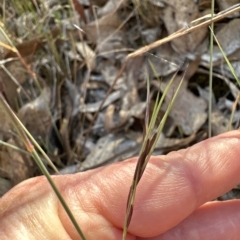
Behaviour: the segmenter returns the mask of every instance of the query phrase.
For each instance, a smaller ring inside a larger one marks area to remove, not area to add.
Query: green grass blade
[[[43,163],[37,152],[31,142],[26,135],[31,136],[31,140],[34,140],[34,144],[36,143],[38,147],[39,148],[44,152],[36,142],[34,139],[14,113],[9,106],[5,100],[1,92],[0,93],[0,99],[4,108],[9,115],[13,123],[16,127],[18,131],[20,136],[25,144],[27,150],[32,156],[38,166],[47,179],[49,183],[54,191],[63,207],[68,215],[79,235],[83,240],[87,240],[86,239],[83,233],[76,220],[61,194],[58,189],[51,177],[47,169]],[[51,162],[49,158],[47,157],[50,162]]]
[[[209,78],[209,94],[208,111],[208,137],[211,137],[212,133],[212,126],[211,128],[212,122],[212,94],[213,76],[213,32],[210,32],[210,61]],[[212,0],[211,3],[211,17],[213,20],[214,14],[214,0]],[[214,29],[214,22],[212,22],[211,25],[211,29]]]
[[[157,98],[157,101],[154,107],[154,111],[151,118],[148,128],[147,127],[148,131],[145,136],[138,161],[136,167],[133,178],[132,184],[130,188],[127,203],[126,215],[124,223],[122,239],[125,240],[126,238],[128,228],[132,217],[136,192],[137,186],[143,174],[152,153],[157,142],[159,138],[168,115],[171,109],[182,84],[184,77],[182,79],[168,107],[160,124],[157,129],[157,132],[154,132],[154,125],[156,124],[157,116],[159,112],[160,108],[173,81],[177,73],[176,73],[169,82],[167,86],[162,95],[161,99]]]
[[[210,28],[211,31],[215,41],[216,41],[217,44],[227,64],[233,76],[237,82],[240,87],[240,81],[235,72],[232,66],[225,53],[221,46],[221,45],[215,35],[212,29]]]
[[[184,74],[176,90],[172,99],[169,104],[167,109],[158,127],[156,135],[155,140],[152,145],[147,157],[145,163],[143,167],[143,169],[145,169],[150,158],[153,152],[162,131],[165,124],[168,116],[170,112],[178,94],[182,85],[183,81],[184,81],[185,73]]]

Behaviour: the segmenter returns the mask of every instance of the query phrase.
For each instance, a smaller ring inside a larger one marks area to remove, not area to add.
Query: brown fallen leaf
[[[73,2],[75,9],[82,18],[85,24],[87,23],[86,14],[85,16],[84,8],[80,1],[77,0],[73,0]]]
[[[109,31],[113,31],[121,25],[121,21],[118,15],[118,14],[114,13],[116,14],[111,14],[104,16],[97,20],[89,23],[87,25],[83,26],[83,31],[86,32],[86,35],[89,40],[93,43],[96,44],[101,34],[104,34],[105,36],[104,32]]]
[[[197,132],[207,119],[207,112],[206,114],[207,105],[206,101],[201,98],[197,97],[187,89],[188,80],[185,79],[182,84],[182,86],[177,96],[174,104],[170,112],[169,116],[174,120],[174,124],[181,127],[185,135],[191,135]],[[172,83],[164,101],[163,108],[166,109],[170,102],[174,93],[177,88],[178,83],[183,76],[176,76],[175,83],[176,83],[175,87]],[[167,85],[169,80],[167,81],[162,81],[160,85],[161,92],[162,90],[163,92]]]
[[[189,0],[185,0],[177,1],[175,0],[170,2],[168,1],[163,1],[170,5],[167,5],[163,10],[163,14],[161,17],[167,29],[169,35],[179,30],[179,29],[188,27],[192,21],[206,14],[206,12],[202,13],[199,12],[198,5],[193,2],[195,1]],[[194,31],[179,38],[172,40],[171,44],[175,51],[182,54],[185,53],[190,53],[195,52],[197,48],[203,41],[206,36],[209,28],[205,27],[203,28],[197,30],[199,31]]]
[[[85,60],[87,64],[88,67],[92,70],[94,70],[96,66],[96,55],[95,53],[89,46],[86,42],[78,42],[75,44],[78,51]]]
[[[15,46],[19,53],[22,57],[33,56],[37,50],[39,50],[45,44],[47,40],[46,41],[45,37],[40,36],[33,39],[26,41]],[[8,50],[4,56],[4,59],[10,58],[17,57],[17,54],[14,52],[9,50],[9,52]],[[49,34],[54,38],[60,34],[60,29],[57,27],[55,27]]]
[[[29,154],[22,153],[16,150],[3,146],[5,147],[1,147],[0,154],[0,177],[3,177],[8,179],[11,181],[12,185],[16,185],[22,181],[27,179],[33,176],[34,171],[33,171],[35,168],[34,163]],[[8,144],[12,145],[17,146],[24,149],[24,146],[17,141],[12,138],[8,140]]]
[[[6,63],[5,65],[0,67],[0,81],[2,82],[3,86],[3,90],[6,98],[8,102],[12,109],[16,111],[18,107],[18,89],[21,90],[26,91],[22,88],[21,84],[22,84],[28,79],[29,75],[25,67],[19,59],[16,59]]]
[[[223,26],[219,31],[215,34],[217,39],[221,46],[221,47],[226,55],[227,56],[228,56],[235,53],[236,52],[240,49],[240,19],[236,18],[225,24]],[[218,46],[214,46],[213,53],[213,61],[215,62],[215,66],[217,64],[222,64],[222,62],[224,58],[222,53]],[[202,57],[203,61],[210,62],[210,59],[209,54],[204,54]],[[238,55],[234,55],[234,60],[240,60],[240,54],[238,51]]]
[[[45,141],[47,135],[51,125],[51,117],[50,108],[51,94],[50,89],[46,87],[42,91],[42,92],[39,97],[23,106],[19,111],[17,115],[22,122],[31,134],[37,139]]]

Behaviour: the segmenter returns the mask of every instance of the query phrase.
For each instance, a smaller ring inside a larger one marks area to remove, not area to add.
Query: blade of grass
[[[41,153],[45,159],[46,159],[48,163],[57,174],[59,174],[59,172],[57,168],[54,165],[47,155],[43,150],[32,136],[27,130],[23,124],[21,122],[15,115],[5,100],[1,92],[0,93],[0,97],[2,104],[4,108],[8,113],[12,120],[16,129],[17,129],[21,137],[24,138],[25,135],[28,136],[33,143]],[[12,116],[14,115],[15,117],[13,118]],[[16,126],[20,126],[20,128],[18,127]]]
[[[32,71],[30,67],[21,55],[11,40],[5,32],[3,28],[0,25],[0,30],[1,32],[10,44],[12,46],[7,45],[8,49],[15,53],[29,73],[31,74],[35,82],[36,86],[40,89],[41,89],[41,87],[37,79],[36,74]]]
[[[138,161],[136,167],[133,178],[132,184],[130,188],[127,203],[126,215],[123,228],[123,232],[122,239],[125,240],[126,238],[128,228],[130,224],[133,212],[135,197],[138,184],[143,174],[152,153],[154,149],[159,138],[168,115],[172,107],[178,93],[183,82],[184,76],[180,82],[168,107],[158,127],[156,133],[154,130],[154,126],[156,122],[157,116],[166,94],[170,87],[174,79],[175,75],[174,75],[168,84],[160,100],[156,101],[156,108],[154,105],[154,111],[152,116],[148,128],[147,126],[148,131],[145,136]],[[150,83],[147,87],[149,88]]]
[[[0,61],[0,66],[9,77],[18,87],[24,94],[29,101],[31,100],[31,99],[28,93],[27,92],[21,85],[17,80],[8,69],[8,67],[7,69],[3,63],[2,65]]]
[[[14,150],[18,151],[25,154],[29,154],[29,152],[22,149],[14,145],[8,143],[1,140],[0,139],[0,144],[10,148]]]
[[[43,90],[41,86],[40,85],[35,73],[34,73],[23,58],[11,40],[5,32],[3,28],[2,29],[0,25],[0,30],[4,36],[8,41],[11,46],[7,45],[9,50],[16,53],[17,56],[23,64],[27,70],[33,78],[36,85],[40,92],[42,93]],[[52,163],[49,159],[47,155],[45,153],[38,145],[34,138],[33,139],[30,133],[28,136],[38,149],[44,156],[45,158],[57,174],[58,173],[59,173],[57,169]],[[54,34],[50,34],[48,37],[46,33],[46,39],[48,39],[48,45],[52,47],[53,51],[55,54],[56,60],[59,56],[59,54],[58,54],[55,46],[53,43]],[[58,132],[58,130],[52,116],[51,111],[48,107],[47,109],[51,118],[52,124],[55,131],[60,142],[62,143],[62,140]],[[24,129],[25,128],[22,124],[22,128]],[[18,123],[21,125],[21,122]],[[18,85],[20,84],[15,83]],[[5,68],[2,66],[1,66],[1,67]],[[0,44],[1,46],[1,41]],[[55,49],[55,53],[54,51]]]
[[[207,20],[196,25],[195,24],[185,27],[174,33],[164,38],[154,42],[139,49],[135,51],[127,56],[127,60],[134,57],[141,55],[146,52],[148,52],[153,49],[165,43],[172,41],[172,40],[185,35],[191,32],[195,31],[200,28],[205,27],[209,25],[213,22],[215,22],[227,17],[228,16],[236,12],[240,11],[240,4],[236,4],[234,8],[231,7],[218,13],[214,17]],[[193,21],[195,22],[199,19],[197,19]]]
[[[168,91],[170,87],[178,72],[179,71],[176,71],[171,79],[164,92],[162,96],[159,102],[159,93],[156,100],[157,105],[156,103],[154,106],[153,113],[150,121],[149,126],[150,131],[147,132],[151,135],[153,130],[154,130],[157,117],[163,102]],[[154,66],[150,60],[149,59],[149,63],[155,75],[156,77],[157,75],[157,74],[155,70]],[[147,137],[150,137],[148,134]]]
[[[45,176],[55,193],[63,207],[68,215],[79,235],[83,240],[87,240],[86,239],[74,216],[58,189],[51,177],[47,169],[43,163],[37,152],[31,142],[27,136],[27,135],[31,135],[30,134],[25,127],[24,129],[23,126],[20,121],[11,109],[5,100],[1,92],[0,93],[0,99],[4,108],[8,113],[12,121],[16,127],[20,135],[20,136],[25,144],[27,150],[32,156],[39,168]],[[32,135],[30,139],[33,139]]]
[[[217,44],[227,64],[233,76],[237,82],[240,87],[240,81],[235,72],[232,66],[225,53],[221,46],[221,45],[215,35],[212,29],[210,27],[210,31],[211,31],[215,41],[216,41]]]
[[[167,118],[174,103],[178,93],[180,89],[184,79],[186,72],[184,72],[184,74],[176,90],[172,99],[169,104],[167,109],[162,119],[161,120],[160,124],[158,126],[156,133],[156,137],[155,141],[153,141],[151,148],[148,154],[147,158],[143,167],[143,169],[145,169],[150,158],[154,150],[161,133],[162,133],[163,128],[166,122]],[[170,83],[167,87],[164,92],[169,90],[169,88],[172,83],[170,81]],[[174,79],[175,75],[174,76],[172,79]],[[158,112],[160,109],[159,107],[159,109]]]
[[[221,46],[221,45],[214,33],[212,28],[210,27],[211,34],[214,38],[214,39],[216,42],[226,62],[232,74],[239,86],[240,86],[240,81],[235,72],[232,66],[232,65],[229,60]],[[231,130],[231,126],[235,110],[236,110],[236,106],[239,100],[239,95],[240,97],[239,93],[232,108],[232,112],[230,118],[228,126],[228,130]]]
[[[210,60],[209,77],[209,94],[208,111],[208,136],[210,139],[212,132],[211,124],[212,120],[212,94],[213,70],[213,31],[210,31]],[[214,0],[212,0],[211,3],[211,17],[213,20],[214,14]],[[211,29],[214,29],[214,22],[212,22],[211,25]]]
[[[147,104],[146,109],[145,120],[145,124],[144,124],[145,126],[144,131],[145,131],[143,135],[145,138],[146,133],[148,132],[149,118],[150,108],[149,110],[150,104],[150,81],[151,80],[147,79],[147,98],[146,100]],[[148,79],[148,76],[147,77]]]

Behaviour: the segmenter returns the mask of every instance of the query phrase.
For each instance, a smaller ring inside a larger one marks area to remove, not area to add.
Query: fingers
[[[138,186],[132,221],[130,225],[128,239],[134,239],[134,235],[148,238],[159,235],[176,226],[186,218],[199,218],[202,225],[195,226],[200,230],[204,228],[206,217],[207,212],[213,205],[204,205],[198,211],[194,212],[197,208],[206,202],[213,199],[227,191],[240,182],[240,163],[239,159],[240,153],[240,131],[233,131],[202,142],[190,148],[169,154],[165,156],[152,157],[150,162]],[[56,183],[88,239],[121,239],[122,228],[125,215],[127,197],[136,165],[136,159],[131,159],[120,163],[80,174],[54,177]],[[1,199],[0,212],[0,233],[3,229],[6,234],[19,232],[19,229],[31,230],[35,235],[35,231],[42,230],[48,227],[49,235],[57,233],[59,239],[67,239],[66,234],[74,239],[79,239],[65,212],[59,203],[48,184],[38,177],[39,183],[32,180],[17,187]],[[186,221],[185,226],[186,232],[191,223]],[[12,224],[15,229],[8,228],[8,224]],[[222,213],[212,217],[217,219]],[[32,218],[37,225],[32,226]],[[195,233],[190,231],[190,237]],[[40,231],[38,235],[45,235]],[[23,239],[19,237],[14,239]]]
[[[225,239],[237,240],[239,239],[240,231],[240,200],[234,200],[233,201],[221,202],[214,202],[208,203],[202,206],[186,219],[178,225],[160,236],[146,239],[144,240],[194,240],[227,240]]]
[[[205,202],[213,199],[229,190],[240,181],[240,131],[234,131],[207,140],[187,149],[172,153],[166,156],[151,157],[152,158],[140,182],[138,187],[134,209],[133,218],[129,228],[131,234],[143,237],[149,237],[158,235],[175,226],[192,213],[196,209]],[[91,175],[91,181],[88,181],[88,193],[98,212],[117,227],[122,228],[124,220],[126,207],[126,201],[131,183],[136,164],[136,159],[132,159],[112,166],[93,171]],[[89,186],[90,182],[94,186]]]

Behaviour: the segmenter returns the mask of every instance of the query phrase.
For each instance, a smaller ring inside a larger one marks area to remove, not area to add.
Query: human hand
[[[138,186],[134,208],[133,217],[129,227],[127,239],[175,240],[182,239],[189,240],[240,239],[240,200],[234,200],[223,202],[208,202],[228,191],[240,182],[240,131],[232,131],[207,140],[186,149],[171,153],[165,156],[152,157]],[[76,218],[85,235],[87,240],[95,239],[106,240],[121,239],[123,225],[125,214],[127,198],[135,168],[137,159],[133,158],[129,160],[97,169],[72,175],[52,176],[55,182]],[[77,233],[55,195],[44,177],[38,177],[26,181],[16,186],[0,200],[0,232],[1,240],[57,239],[59,240],[80,239]]]

